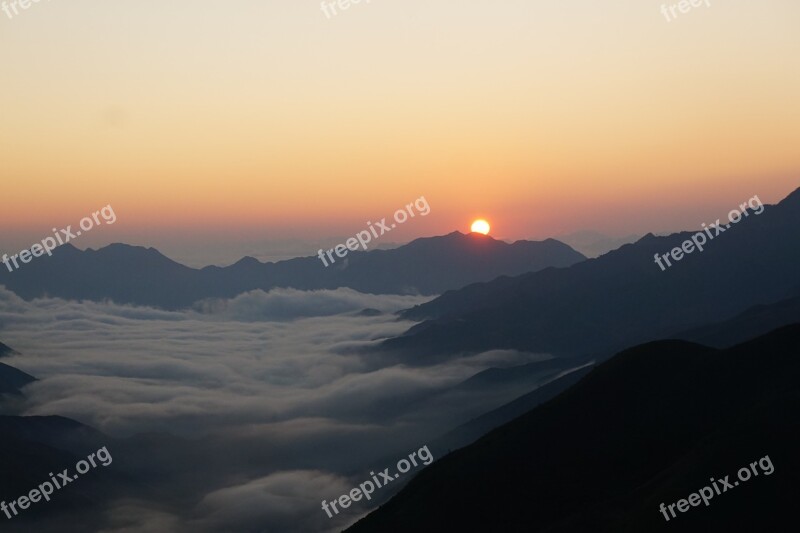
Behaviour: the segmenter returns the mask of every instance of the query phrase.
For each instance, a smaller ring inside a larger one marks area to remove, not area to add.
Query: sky
[[[386,242],[467,230],[472,219],[489,219],[494,236],[505,239],[542,238],[585,229],[620,235],[693,229],[757,194],[766,203],[775,203],[800,185],[800,64],[799,3],[794,0],[713,0],[667,22],[657,1],[529,0],[446,2],[439,0],[371,0],[327,18],[316,0],[173,1],[154,4],[79,0],[40,2],[10,18],[0,11],[0,199],[0,251],[15,252],[109,204],[119,219],[72,244],[82,247],[121,242],[159,247],[191,263],[224,262],[244,253],[262,258],[315,254],[424,195],[432,213],[399,226]]]

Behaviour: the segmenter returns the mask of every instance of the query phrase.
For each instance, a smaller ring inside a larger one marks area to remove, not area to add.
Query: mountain
[[[166,434],[141,434],[122,439],[112,437],[74,420],[58,416],[0,416],[0,471],[3,475],[0,485],[0,501],[12,502],[52,477],[48,473],[62,472],[66,468],[74,475],[76,463],[104,446],[113,461],[106,467],[100,464],[65,490],[57,490],[47,505],[34,505],[8,522],[2,513],[3,531],[20,532],[54,533],[65,530],[64,524],[69,524],[68,531],[107,531],[109,527],[109,504],[114,501],[174,501],[199,491],[208,490],[206,477],[223,467],[207,462],[210,452],[199,450],[193,442]],[[197,470],[196,465],[205,462],[203,470]]]
[[[675,334],[674,338],[682,339],[720,348],[731,346],[789,324],[800,323],[800,296],[767,305],[757,305],[750,308],[730,320],[705,325]]]
[[[37,380],[28,374],[10,366],[2,363],[0,363],[0,394],[20,394],[20,389],[26,385]]]
[[[81,453],[85,448],[100,447],[111,440],[109,437],[94,429],[71,419],[59,416],[32,416],[28,417],[12,416],[0,416],[0,430],[3,435],[12,435],[21,440],[38,443],[72,453]]]
[[[556,396],[576,383],[593,369],[593,361],[586,359],[584,365],[576,368],[581,362],[580,358],[556,359],[551,360],[554,366],[559,365],[566,369],[561,376],[502,406],[479,416],[450,431],[429,445],[436,456],[442,456],[447,451],[457,449],[473,442],[493,429],[529,411],[535,407]],[[788,325],[800,322],[800,297],[780,301],[774,304],[755,306],[730,320],[706,325],[674,334],[672,338],[685,340],[718,348],[726,348]],[[525,375],[526,366],[501,370],[495,369],[487,370],[478,376],[490,374],[500,377],[498,385],[504,387],[517,381]]]
[[[632,235],[621,237],[611,237],[594,231],[584,230],[565,235],[557,236],[558,240],[567,244],[576,250],[590,258],[594,258],[616,249],[626,244],[632,243],[639,239],[641,236]]]
[[[569,369],[550,381],[508,403],[481,415],[453,429],[431,443],[430,447],[434,452],[434,456],[443,456],[445,452],[457,449],[470,444],[493,429],[502,425],[526,413],[535,407],[555,397],[575,384],[593,369],[593,365],[589,363],[576,369]]]
[[[799,189],[775,206],[767,206],[758,216],[753,212],[706,244],[704,251],[688,254],[664,271],[654,262],[654,255],[667,253],[695,234],[687,232],[661,237],[650,235],[598,258],[581,262],[566,268],[551,268],[514,277],[504,276],[490,282],[473,284],[458,290],[446,292],[438,298],[402,313],[403,318],[426,321],[413,327],[402,336],[384,341],[382,348],[417,358],[500,349],[511,349],[554,354],[608,353],[656,338],[663,338],[697,325],[727,320],[755,305],[774,303],[800,293],[800,194]]]
[[[8,346],[0,342],[0,358],[5,357],[16,354],[18,352],[16,352]]]
[[[434,295],[478,281],[487,281],[504,274],[515,275],[554,266],[563,267],[582,261],[585,257],[568,246],[552,239],[539,242],[520,241],[510,244],[483,235],[454,233],[445,236],[419,239],[396,249],[352,252],[326,268],[318,257],[299,258],[275,263],[263,263],[248,257],[228,267],[209,266],[202,269],[193,269],[170,260],[155,249],[116,244],[97,250],[81,251],[68,244],[55,249],[52,257],[42,256],[12,272],[0,268],[0,283],[26,300],[46,296],[100,301],[110,299],[116,302],[155,306],[170,309],[185,308],[202,299],[215,297],[229,298],[250,290],[286,287],[308,290],[348,287],[365,293]]]
[[[58,416],[34,417],[0,416],[0,471],[4,473],[0,489],[0,501],[11,502],[52,478],[50,474],[69,469],[68,475],[75,474],[76,462],[106,445],[113,459],[120,459],[115,453],[114,440],[89,427],[72,420]],[[4,523],[2,531],[21,532],[35,531],[44,533],[63,531],[66,523],[69,531],[99,531],[104,520],[103,504],[114,498],[130,495],[131,484],[112,467],[107,469],[100,466],[62,490],[55,490],[49,502],[41,501],[8,520],[5,515],[0,515]]]
[[[346,531],[350,533],[439,532],[595,532],[604,533],[744,531],[789,531],[795,529],[796,472],[800,471],[800,459],[796,452],[800,443],[800,324],[795,324],[725,350],[674,340],[653,342],[625,350],[604,363],[563,394],[484,436],[473,444],[441,458],[420,473],[390,501]],[[659,509],[660,503],[673,504],[711,484],[710,478],[736,480],[738,470],[760,460],[759,475],[711,498],[709,506],[690,507],[667,522]],[[767,462],[775,468],[769,475]]]
[[[14,397],[22,397],[21,389],[26,385],[36,381],[36,378],[26,373],[6,364],[0,363],[0,407],[7,407],[10,400]],[[4,344],[0,342],[0,357],[15,355],[19,353]]]

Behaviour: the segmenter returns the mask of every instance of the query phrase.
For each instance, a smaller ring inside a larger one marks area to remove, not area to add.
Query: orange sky
[[[694,227],[757,193],[766,202],[775,202],[800,185],[800,4],[795,0],[715,0],[668,23],[659,12],[660,2],[633,0],[598,2],[590,0],[514,1],[372,0],[327,19],[314,0],[182,1],[144,7],[141,2],[39,2],[10,20],[0,11],[0,198],[0,244],[44,237],[53,226],[63,227],[110,203],[119,221],[81,244],[172,238],[214,239],[316,239],[351,234],[420,196],[428,198],[432,214],[398,229],[390,241],[467,229],[472,218],[486,217],[499,238],[538,238],[585,228],[621,234]]]

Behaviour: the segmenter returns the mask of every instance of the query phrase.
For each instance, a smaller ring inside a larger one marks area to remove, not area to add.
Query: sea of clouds
[[[175,491],[195,503],[190,506],[138,500],[118,501],[107,510],[108,531],[145,531],[155,526],[160,531],[335,531],[369,511],[368,506],[355,507],[332,521],[320,510],[320,501],[345,493],[370,470],[417,449],[453,427],[516,397],[518,391],[490,395],[460,391],[456,402],[448,401],[447,392],[481,370],[542,360],[542,356],[499,350],[428,366],[387,363],[371,348],[387,337],[401,334],[414,323],[398,320],[394,312],[428,301],[426,297],[362,294],[349,289],[310,291],[283,289],[253,291],[229,300],[208,300],[182,312],[97,302],[78,302],[47,298],[26,302],[0,286],[0,339],[20,353],[3,361],[40,379],[25,389],[24,415],[59,415],[73,418],[120,440],[143,432],[175,435],[191,451],[166,448],[152,467],[157,471],[162,460],[165,473],[190,458],[203,464],[205,483],[190,488],[176,476]]]

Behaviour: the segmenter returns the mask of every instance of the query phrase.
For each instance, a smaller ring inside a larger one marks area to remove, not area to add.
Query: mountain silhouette
[[[75,473],[74,466],[78,460],[85,459],[87,454],[107,445],[114,455],[114,440],[79,422],[58,416],[34,417],[0,416],[0,470],[3,474],[3,481],[0,487],[0,500],[10,503],[51,478],[51,474],[69,467],[70,475]],[[120,488],[129,485],[113,470],[100,467],[93,470],[66,490],[56,490],[48,503],[43,500],[15,516],[9,521],[3,513],[0,517],[3,521],[3,531],[18,532],[45,532],[58,531],[59,523],[63,532],[66,523],[69,531],[97,531],[103,524],[103,505],[113,497],[122,497],[126,494]]]
[[[430,446],[438,452],[457,449],[474,441],[492,429],[512,420],[566,390],[591,371],[594,366],[594,361],[592,357],[576,358],[562,358],[553,359],[553,363],[565,367],[573,367],[566,370],[564,375],[500,407],[482,415],[452,430],[436,441],[432,442]],[[784,300],[773,304],[755,306],[730,320],[706,325],[678,333],[671,337],[718,348],[726,348],[791,324],[800,323],[800,297]],[[510,373],[517,372],[520,367],[515,367],[503,371]],[[583,365],[575,369],[582,361]],[[512,376],[508,381],[513,382]]]
[[[20,389],[26,385],[35,381],[36,378],[9,365],[0,363],[0,394],[21,395]],[[17,354],[17,352],[1,342],[0,345],[0,357]]]
[[[791,531],[797,523],[795,514],[796,474],[800,465],[797,450],[800,440],[800,356],[800,323],[724,350],[676,340],[653,342],[625,350],[599,366],[563,394],[484,436],[473,444],[445,456],[421,472],[393,499],[346,531],[352,533],[437,532],[441,531],[603,533],[746,531]],[[708,507],[702,504],[667,522],[659,510],[660,503],[674,503],[710,484],[710,478],[736,477],[738,470],[767,455],[774,466],[773,474],[756,476],[732,490],[714,497]]]
[[[557,239],[567,244],[588,257],[597,257],[622,246],[636,241],[642,236],[632,235],[617,237],[611,237],[595,231],[587,230],[583,230],[568,234],[556,236]]]
[[[765,305],[757,305],[729,320],[705,325],[678,333],[673,337],[721,348],[731,346],[789,324],[800,323],[800,297],[794,297],[771,304]]]
[[[513,275],[554,266],[569,266],[586,258],[565,244],[552,239],[539,242],[520,241],[510,244],[482,235],[455,232],[442,237],[422,238],[395,249],[352,252],[326,268],[317,257],[298,258],[274,263],[262,263],[249,256],[228,267],[211,266],[195,269],[176,263],[154,249],[115,244],[96,250],[81,251],[68,244],[56,249],[52,257],[42,256],[12,272],[0,268],[0,283],[25,299],[47,296],[69,299],[102,301],[108,299],[121,303],[155,306],[168,309],[186,308],[202,298],[229,298],[250,290],[286,287],[308,290],[348,287],[365,293],[434,295],[478,281],[488,281],[504,274]]]
[[[6,345],[1,342],[0,343],[0,357],[5,357],[16,354],[16,353],[13,349]]]
[[[382,348],[417,358],[500,349],[511,349],[558,354],[611,353],[619,349],[701,325],[728,320],[756,305],[774,303],[800,294],[800,193],[800,188],[775,206],[768,206],[758,216],[752,212],[740,222],[707,243],[704,251],[689,254],[663,272],[654,262],[654,254],[667,253],[697,232],[685,232],[663,237],[650,235],[597,258],[581,262],[566,268],[551,268],[514,277],[504,276],[490,282],[473,284],[458,290],[450,291],[431,301],[403,312],[403,318],[426,321],[413,327],[403,335],[384,342]]]
[[[445,452],[463,447],[473,442],[493,429],[502,425],[526,413],[535,407],[555,397],[576,383],[593,369],[593,365],[588,364],[577,369],[569,369],[561,376],[523,395],[508,403],[474,418],[450,431],[430,443],[430,448],[434,451],[436,456],[442,456]]]
[[[6,364],[0,363],[0,394],[20,394],[20,389],[26,385],[37,380],[28,374]]]

